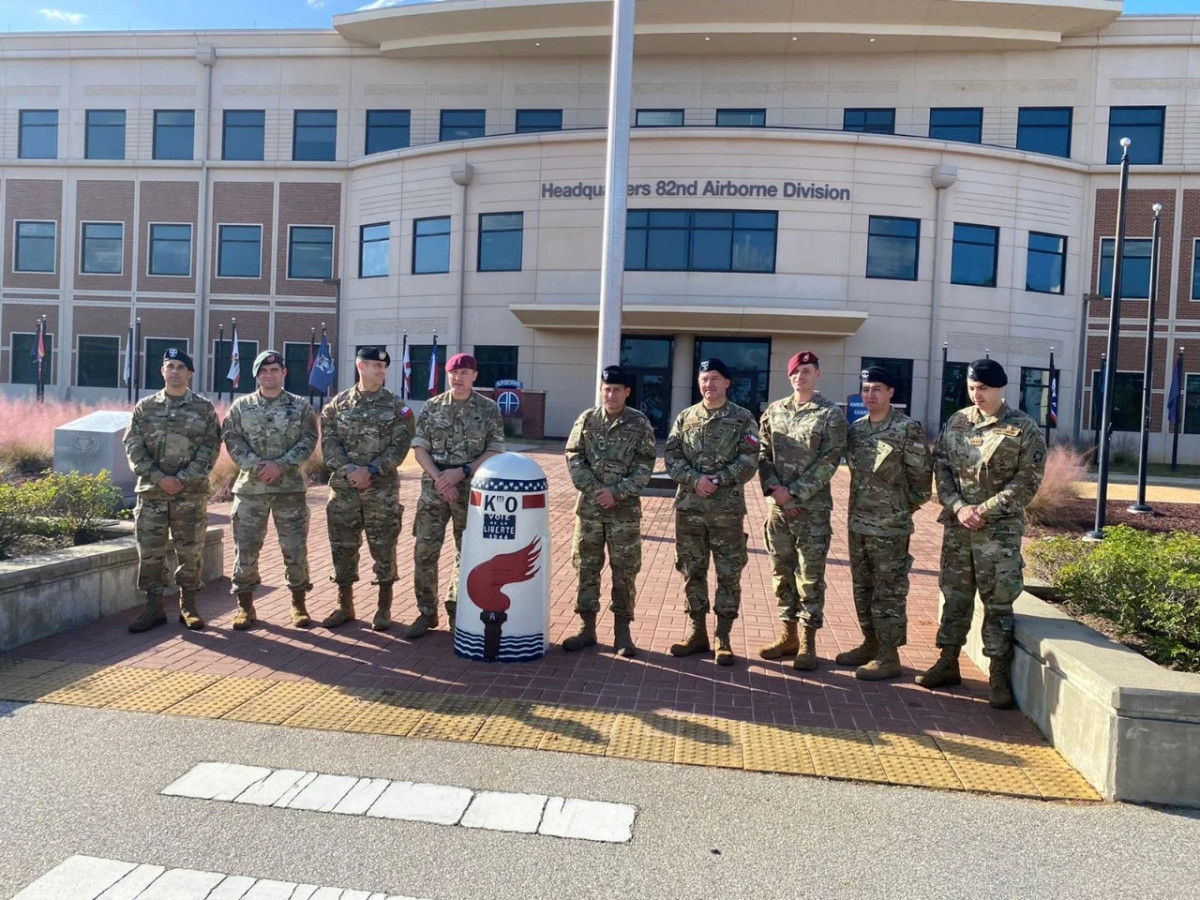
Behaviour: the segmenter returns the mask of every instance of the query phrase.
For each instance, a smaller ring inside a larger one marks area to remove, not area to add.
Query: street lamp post
[[[1152,377],[1154,361],[1154,344],[1160,258],[1160,215],[1163,204],[1155,203],[1152,207],[1154,214],[1152,236],[1149,297],[1148,302],[1147,331],[1143,377],[1142,420],[1141,425],[1137,492],[1137,501],[1127,509],[1134,514],[1151,515],[1155,512],[1146,502],[1149,439],[1152,409]]]
[[[1104,386],[1098,453],[1097,493],[1094,526],[1084,537],[1090,541],[1102,541],[1105,522],[1111,441],[1111,424],[1115,378],[1118,362],[1122,277],[1123,271],[1129,167],[1128,149],[1132,142],[1127,136],[1120,139],[1122,151],[1117,207],[1117,229],[1114,248],[1113,270],[1107,350],[1107,365],[1103,380]]]

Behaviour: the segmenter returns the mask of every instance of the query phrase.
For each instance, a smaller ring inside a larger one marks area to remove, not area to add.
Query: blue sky
[[[170,0],[164,3],[149,3],[144,0],[0,0],[0,31],[129,30],[236,28],[328,28],[333,15],[371,6],[393,5],[404,0],[305,0]],[[1126,0],[1124,9],[1129,14],[1162,13],[1200,14],[1200,0]]]

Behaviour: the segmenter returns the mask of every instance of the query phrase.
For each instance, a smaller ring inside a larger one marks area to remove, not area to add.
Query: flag
[[[316,354],[315,329],[310,333],[310,343],[308,353],[306,373],[311,375],[316,359]]]
[[[434,334],[429,367],[428,392],[431,397],[437,394],[438,374],[438,365],[437,338]]]
[[[412,391],[411,378],[411,362],[409,349],[407,343],[405,343],[402,360],[402,372],[403,398],[408,399],[411,395]]]
[[[327,336],[323,334],[321,343],[317,351],[309,378],[309,387],[324,395],[335,380],[336,370],[330,352]]]
[[[130,337],[127,341],[123,375],[124,381],[127,386],[131,383],[132,371],[132,358],[132,328],[130,332]]]
[[[1181,404],[1183,361],[1183,353],[1176,353],[1176,363],[1173,370],[1168,403],[1168,422],[1178,432],[1181,421]]]
[[[1050,357],[1050,377],[1049,400],[1049,423],[1050,427],[1057,427],[1058,397],[1058,371],[1054,365],[1054,356],[1052,351]]]
[[[232,385],[233,389],[237,389],[239,384],[240,376],[240,361],[238,336],[236,323],[234,323],[231,344],[231,364],[227,376]]]

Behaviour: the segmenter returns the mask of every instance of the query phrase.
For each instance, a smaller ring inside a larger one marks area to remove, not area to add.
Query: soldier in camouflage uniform
[[[138,587],[146,593],[145,608],[128,630],[137,634],[167,622],[161,598],[168,581],[166,558],[169,539],[178,557],[174,580],[180,589],[180,621],[191,630],[205,627],[196,609],[196,596],[201,587],[202,557],[206,534],[209,476],[220,447],[220,426],[212,403],[188,387],[195,368],[187,352],[173,347],[165,351],[161,370],[165,388],[137,403],[123,441],[130,466],[137,478],[137,504],[134,515],[139,560]]]
[[[862,371],[861,395],[868,414],[849,425],[846,456],[851,472],[848,540],[855,607],[864,639],[862,645],[835,657],[838,664],[858,667],[854,675],[861,680],[884,680],[902,674],[897,647],[906,644],[906,606],[912,557],[908,551],[914,512],[931,498],[932,459],[921,424],[890,407],[896,385],[894,375],[879,366]]]
[[[612,595],[610,608],[614,615],[614,647],[618,655],[632,658],[637,652],[629,631],[635,608],[635,579],[641,567],[641,494],[651,478],[656,454],[655,437],[650,422],[643,413],[626,405],[633,380],[620,366],[608,366],[602,371],[601,405],[584,411],[576,420],[566,445],[567,468],[579,493],[575,509],[576,516],[571,559],[578,575],[578,591],[575,609],[582,621],[580,631],[563,642],[564,651],[580,650],[596,644],[596,619],[600,604],[600,580],[607,546],[612,577]]]
[[[504,451],[503,423],[497,403],[472,390],[479,371],[475,357],[460,352],[447,359],[446,368],[449,390],[429,400],[422,411],[413,443],[416,459],[423,471],[418,509],[414,522],[414,587],[419,617],[406,629],[405,637],[416,640],[438,625],[438,567],[447,524],[451,521],[455,548],[454,567],[445,602],[450,630],[454,628],[462,535],[466,525],[472,473],[490,458]]]
[[[753,413],[727,400],[731,374],[722,360],[715,358],[701,361],[698,378],[702,402],[684,410],[677,416],[666,443],[664,458],[668,473],[678,484],[675,502],[676,568],[684,577],[685,602],[691,625],[682,641],[669,647],[672,655],[685,656],[710,650],[706,622],[709,606],[707,579],[711,556],[716,566],[717,586],[714,602],[716,617],[716,663],[732,666],[734,658],[729,635],[741,605],[741,574],[747,562],[747,536],[744,530],[746,507],[743,486],[756,473],[759,444],[757,425]]]
[[[764,660],[795,655],[794,668],[807,671],[817,668],[816,631],[822,626],[825,595],[825,567],[831,536],[832,499],[830,485],[845,449],[847,422],[839,407],[815,390],[820,377],[819,358],[809,350],[791,356],[787,369],[793,395],[771,403],[762,414],[759,477],[764,495],[772,499],[765,527],[765,542],[771,559],[774,586],[782,627],[779,639],[757,651]],[[798,620],[804,623],[803,635],[798,634]]]
[[[382,631],[390,627],[393,586],[397,576],[396,547],[404,510],[399,501],[399,475],[397,469],[408,453],[414,429],[413,411],[395,394],[383,386],[391,359],[383,347],[370,346],[359,349],[356,360],[358,380],[355,386],[337,395],[321,412],[321,445],[325,464],[331,472],[326,518],[338,592],[337,607],[321,624],[332,629],[354,619],[353,584],[357,581],[360,548],[364,530],[374,565],[375,582],[378,586],[378,604],[371,628]]]
[[[1041,431],[1028,415],[1007,405],[1003,396],[1008,377],[998,362],[981,358],[968,365],[968,392],[974,406],[956,412],[947,423],[935,445],[935,471],[938,499],[943,508],[938,520],[945,526],[942,550],[940,586],[945,601],[936,641],[942,655],[931,669],[917,677],[917,683],[930,689],[961,683],[958,659],[972,621],[976,591],[984,607],[982,634],[984,654],[990,658],[990,704],[996,708],[1011,708],[1014,704],[1010,678],[1013,649],[1013,603],[1023,589],[1021,538],[1024,531],[1024,509],[1038,491],[1044,472],[1046,447]]]
[[[255,622],[254,590],[260,583],[258,559],[266,533],[269,515],[274,517],[275,528],[285,564],[285,581],[291,593],[291,618],[293,626],[306,627],[312,623],[306,609],[306,593],[310,588],[307,543],[310,515],[306,500],[306,486],[300,466],[314,453],[318,438],[317,416],[308,401],[283,389],[287,369],[282,354],[268,349],[255,358],[251,371],[257,382],[257,390],[233,402],[224,424],[224,444],[240,472],[233,489],[234,499],[231,516],[234,544],[233,592],[237,597],[238,610],[232,628],[244,631]]]

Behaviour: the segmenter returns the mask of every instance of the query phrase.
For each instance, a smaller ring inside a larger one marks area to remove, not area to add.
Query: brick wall
[[[277,270],[277,294],[304,297],[331,298],[335,297],[335,286],[325,284],[319,279],[287,279],[289,239],[289,225],[316,225],[333,226],[333,277],[338,277],[341,271],[338,249],[342,236],[338,232],[340,220],[341,185],[337,183],[296,183],[282,182],[279,187],[280,191],[277,242],[279,249],[276,260]]]
[[[139,208],[139,240],[140,245],[137,281],[139,291],[185,292],[193,293],[197,290],[196,281],[199,185],[193,182],[177,181],[143,181],[140,187]],[[151,224],[191,224],[193,232],[191,255],[191,273],[187,276],[148,276],[150,260],[149,233]]]
[[[273,183],[219,182],[214,185],[211,243],[212,253],[210,266],[213,277],[212,294],[255,294],[270,295],[271,258],[273,239],[273,219],[274,187]],[[258,279],[217,277],[219,258],[219,230],[221,224],[262,225],[262,238],[260,262],[260,275]]]
[[[22,179],[10,178],[5,183],[3,266],[5,288],[25,288],[56,289],[60,287],[60,275],[64,264],[63,257],[62,215],[63,183],[58,179]],[[55,221],[56,225],[56,258],[55,273],[13,273],[13,255],[16,231],[15,222],[25,220]]]

